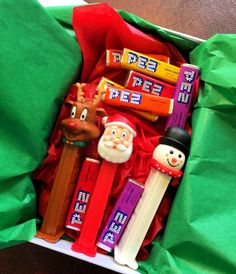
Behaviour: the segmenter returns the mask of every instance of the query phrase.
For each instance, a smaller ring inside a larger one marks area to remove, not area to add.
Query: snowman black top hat
[[[160,144],[165,144],[173,147],[180,150],[181,151],[187,156],[189,153],[191,137],[184,129],[177,127],[169,127],[166,132],[164,136],[160,137]]]

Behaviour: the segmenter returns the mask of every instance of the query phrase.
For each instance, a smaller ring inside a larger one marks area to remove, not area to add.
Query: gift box
[[[75,38],[76,36],[71,26],[72,7],[49,8],[46,12],[36,1],[22,1],[22,8],[6,1],[1,4],[0,18],[5,24],[1,25],[2,39],[0,53],[2,69],[0,94],[1,99],[1,153],[0,208],[1,215],[0,228],[0,247],[3,248],[29,240],[34,243],[94,263],[121,273],[137,273],[131,269],[118,265],[109,255],[97,254],[94,259],[71,251],[71,242],[62,239],[54,245],[33,237],[36,233],[37,216],[36,211],[36,196],[31,177],[34,170],[42,163],[45,156],[49,137],[64,99],[71,85],[81,77],[93,81],[98,76],[93,73],[93,63],[83,61],[80,47]],[[165,272],[174,273],[220,273],[224,272],[233,273],[235,268],[235,239],[234,232],[236,211],[232,201],[235,196],[235,173],[233,157],[235,149],[235,106],[236,102],[235,91],[236,85],[234,76],[235,72],[234,52],[236,44],[236,35],[216,35],[206,41],[191,37],[155,26],[133,15],[120,11],[122,18],[132,26],[144,33],[148,33],[165,42],[174,44],[185,58],[201,69],[201,82],[198,96],[193,108],[191,121],[192,135],[191,151],[182,180],[172,205],[164,231],[160,231],[150,246],[150,255],[146,260],[141,262],[138,272],[147,273]],[[97,4],[96,8],[98,12],[108,7]],[[34,10],[34,21],[31,15]],[[114,46],[118,46],[117,41]]]

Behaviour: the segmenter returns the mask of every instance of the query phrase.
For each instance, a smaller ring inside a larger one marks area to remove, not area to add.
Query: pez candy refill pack
[[[164,116],[164,117],[168,116],[172,113],[173,107],[173,99],[162,97],[144,93],[132,91],[127,89],[122,88],[108,87],[103,94],[102,101],[109,105],[118,106],[122,106],[127,107],[133,109],[147,111],[157,115]]]
[[[174,94],[175,86],[166,83],[146,75],[135,71],[130,70],[128,78],[125,86],[128,90],[129,89],[140,92],[146,92],[151,94],[165,97],[170,98],[172,98]]]
[[[107,51],[106,49],[106,65],[111,68],[121,68],[121,59],[123,54],[123,50],[112,49],[108,49]],[[147,54],[148,56],[161,61],[169,63],[170,62],[170,58],[168,56],[155,54]]]
[[[128,179],[119,197],[118,198],[116,203],[105,225],[98,238],[97,246],[109,252],[111,252],[115,246],[122,234],[129,220],[144,189],[144,185],[143,185],[132,179]]]
[[[125,48],[121,59],[121,67],[130,70],[135,70],[140,72],[157,78],[167,82],[171,84],[175,84],[177,81],[180,68],[162,61],[157,60],[146,55],[139,53],[135,51],[131,50]]]

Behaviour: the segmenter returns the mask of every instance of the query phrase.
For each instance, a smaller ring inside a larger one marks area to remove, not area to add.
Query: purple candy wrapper
[[[99,235],[98,240],[97,246],[109,252],[111,252],[115,246],[122,234],[135,208],[144,189],[144,186],[136,181],[131,179],[128,179],[123,190],[122,191],[112,211],[104,228]]]
[[[167,129],[172,126],[177,126],[181,128],[184,128],[191,103],[193,95],[195,85],[197,78],[198,80],[199,72],[199,68],[196,66],[189,64],[183,64],[181,67],[180,71],[176,85],[176,88],[174,94],[174,106],[172,114],[169,117],[167,121],[166,128]]]

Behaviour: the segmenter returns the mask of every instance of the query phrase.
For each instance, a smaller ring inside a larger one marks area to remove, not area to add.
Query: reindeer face
[[[62,120],[61,125],[63,135],[70,141],[84,141],[86,142],[99,137],[100,132],[96,124],[96,119],[98,110],[97,105],[99,101],[97,98],[93,100],[85,99],[83,96],[82,88],[84,87],[77,83],[78,89],[77,101],[68,103],[72,105],[71,106],[70,117],[66,118],[67,119]]]
[[[93,139],[98,138],[100,133],[99,130],[95,124],[96,122],[96,106],[93,105],[91,101],[87,101],[83,103],[73,102],[73,103],[71,107],[70,117],[63,120],[62,119],[61,125],[63,134],[68,140],[73,141],[89,141]]]

